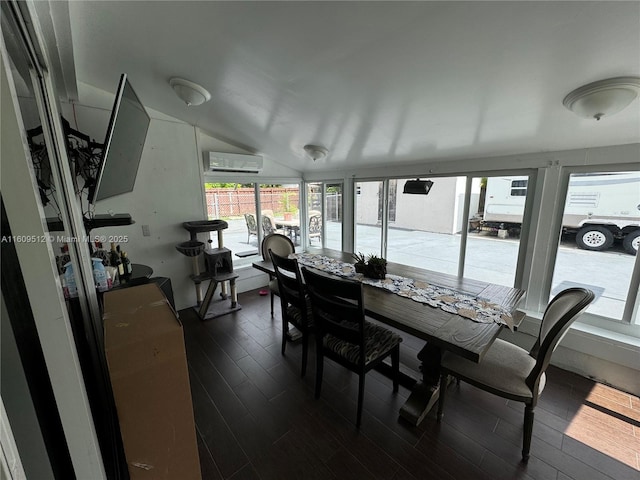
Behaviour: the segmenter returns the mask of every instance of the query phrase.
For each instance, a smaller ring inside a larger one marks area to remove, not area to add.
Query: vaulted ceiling
[[[605,78],[640,74],[640,2],[522,2],[291,2],[85,1],[67,3],[68,18],[54,18],[55,29],[70,29],[70,42],[57,42],[65,66],[73,65],[75,81],[114,92],[120,73],[126,73],[144,105],[193,124],[216,137],[302,171],[410,163],[625,144],[640,141],[640,99],[618,115],[599,121],[580,119],[561,105],[565,95],[578,86]],[[181,77],[203,85],[212,95],[211,101],[198,107],[186,107],[169,86],[171,77]],[[326,160],[313,163],[304,155],[303,146],[309,143],[323,145],[331,151]]]

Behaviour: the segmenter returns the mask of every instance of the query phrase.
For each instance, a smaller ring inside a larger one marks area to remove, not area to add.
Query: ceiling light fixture
[[[313,145],[306,145],[303,147],[305,151],[314,161],[322,159],[328,155],[329,151],[327,148],[321,146]]]
[[[621,111],[625,108],[637,97],[640,90],[640,77],[616,77],[609,79],[593,82],[579,88],[569,93],[563,100],[563,105],[577,115],[584,118],[594,118],[598,121],[603,117],[612,115]]]
[[[189,106],[195,106],[200,105],[210,100],[211,96],[209,92],[201,86],[197,84],[187,80],[179,78],[171,78],[169,83],[180,99],[181,99]]]

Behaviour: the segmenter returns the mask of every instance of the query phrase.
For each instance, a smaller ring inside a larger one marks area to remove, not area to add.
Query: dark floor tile
[[[298,479],[307,480],[331,480],[337,478],[325,464],[313,449],[313,442],[293,429],[272,445],[265,455],[253,462],[254,467],[259,473],[260,477],[264,480]]]
[[[206,447],[223,477],[228,478],[248,462],[248,458],[218,411],[213,405],[204,388],[201,384],[192,378],[191,387],[194,406],[194,415],[197,428]]]
[[[586,479],[593,480],[611,480],[615,478],[603,473],[584,463],[580,460],[565,452],[554,447],[539,439],[534,437],[532,440],[531,450],[533,455],[562,473],[576,480],[582,480]]]
[[[223,415],[230,416],[241,416],[247,413],[246,411],[231,388],[213,365],[208,360],[204,353],[194,349],[190,349],[189,352],[188,364],[191,378],[196,377],[206,391],[211,400],[216,407]]]
[[[231,480],[261,480],[260,476],[253,466],[252,464],[247,464],[232,476],[228,478]],[[209,480],[207,479],[203,477],[203,480]]]
[[[198,450],[201,469],[201,473],[203,480],[217,480],[223,478],[217,467],[213,458],[199,432],[196,428]]]
[[[267,366],[263,367],[259,361],[250,356],[241,359],[237,362],[239,366],[247,376],[252,383],[268,398],[272,398],[283,391],[283,388],[270,376],[265,368],[269,368]]]
[[[416,480],[489,480],[498,479],[539,480],[587,480],[640,479],[639,471],[627,465],[604,447],[601,439],[606,433],[607,445],[617,445],[632,437],[639,429],[602,411],[584,411],[588,396],[610,407],[629,412],[640,404],[623,393],[596,384],[588,379],[552,366],[547,370],[547,384],[536,410],[531,456],[527,465],[521,462],[523,407],[521,403],[504,400],[463,383],[448,388],[444,419],[438,424],[433,410],[417,428],[398,417],[398,411],[410,392],[402,387],[396,395],[392,393],[390,380],[374,370],[367,375],[362,426],[356,430],[357,375],[326,359],[320,399],[315,399],[315,344],[311,342],[306,377],[300,378],[301,342],[288,342],[285,356],[281,355],[281,322],[278,301],[274,319],[269,315],[269,299],[252,291],[240,295],[241,311],[202,323],[191,309],[180,312],[184,327],[203,480],[335,479]],[[401,361],[419,378],[417,354],[424,345],[422,340],[403,334]],[[579,440],[570,436],[581,432]],[[592,438],[599,431],[598,442]]]
[[[640,480],[640,472],[635,468],[626,465],[620,461],[596,450],[567,436],[566,435],[562,447],[562,451],[581,461],[585,464],[618,480]]]
[[[346,450],[338,450],[326,463],[327,466],[336,477],[342,480],[358,480],[372,478],[375,477],[368,469]]]
[[[541,475],[532,475],[532,469],[529,464],[506,462],[492,452],[488,451],[479,467],[484,471],[494,480],[548,480],[557,477],[557,471],[549,466],[546,473]]]

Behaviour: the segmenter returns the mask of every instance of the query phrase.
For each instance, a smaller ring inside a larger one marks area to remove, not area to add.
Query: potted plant
[[[386,276],[386,269],[387,263],[386,259],[377,256],[372,254],[368,258],[365,271],[363,272],[366,277],[376,279],[384,279]]]
[[[285,192],[283,195],[283,200],[284,220],[288,221],[292,220],[294,215],[297,210],[297,208],[291,198],[293,193],[294,192]]]
[[[356,273],[364,273],[366,269],[366,259],[365,255],[359,252],[357,253],[352,254],[352,256],[356,262],[355,262],[354,266]]]

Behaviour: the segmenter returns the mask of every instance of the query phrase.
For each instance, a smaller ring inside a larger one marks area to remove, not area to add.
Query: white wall
[[[393,225],[397,227],[410,228],[431,232],[448,234],[455,233],[455,225],[456,217],[461,215],[462,211],[456,213],[456,198],[458,194],[457,187],[457,179],[453,177],[435,179],[431,191],[427,196],[421,195],[405,195],[401,193],[404,187],[404,181],[398,181],[398,194],[396,198],[396,220]]]
[[[177,309],[181,309],[195,304],[194,290],[189,275],[192,271],[190,260],[175,249],[176,244],[189,240],[189,233],[181,226],[184,221],[203,219],[194,127],[188,125],[152,119],[145,144],[135,186],[133,192],[97,202],[96,213],[106,213],[110,210],[117,213],[130,213],[136,224],[128,226],[102,228],[91,231],[92,235],[115,236],[126,236],[128,241],[119,243],[133,262],[147,265],[154,269],[154,276],[162,276],[171,278]],[[150,236],[143,236],[142,225],[149,226]]]

